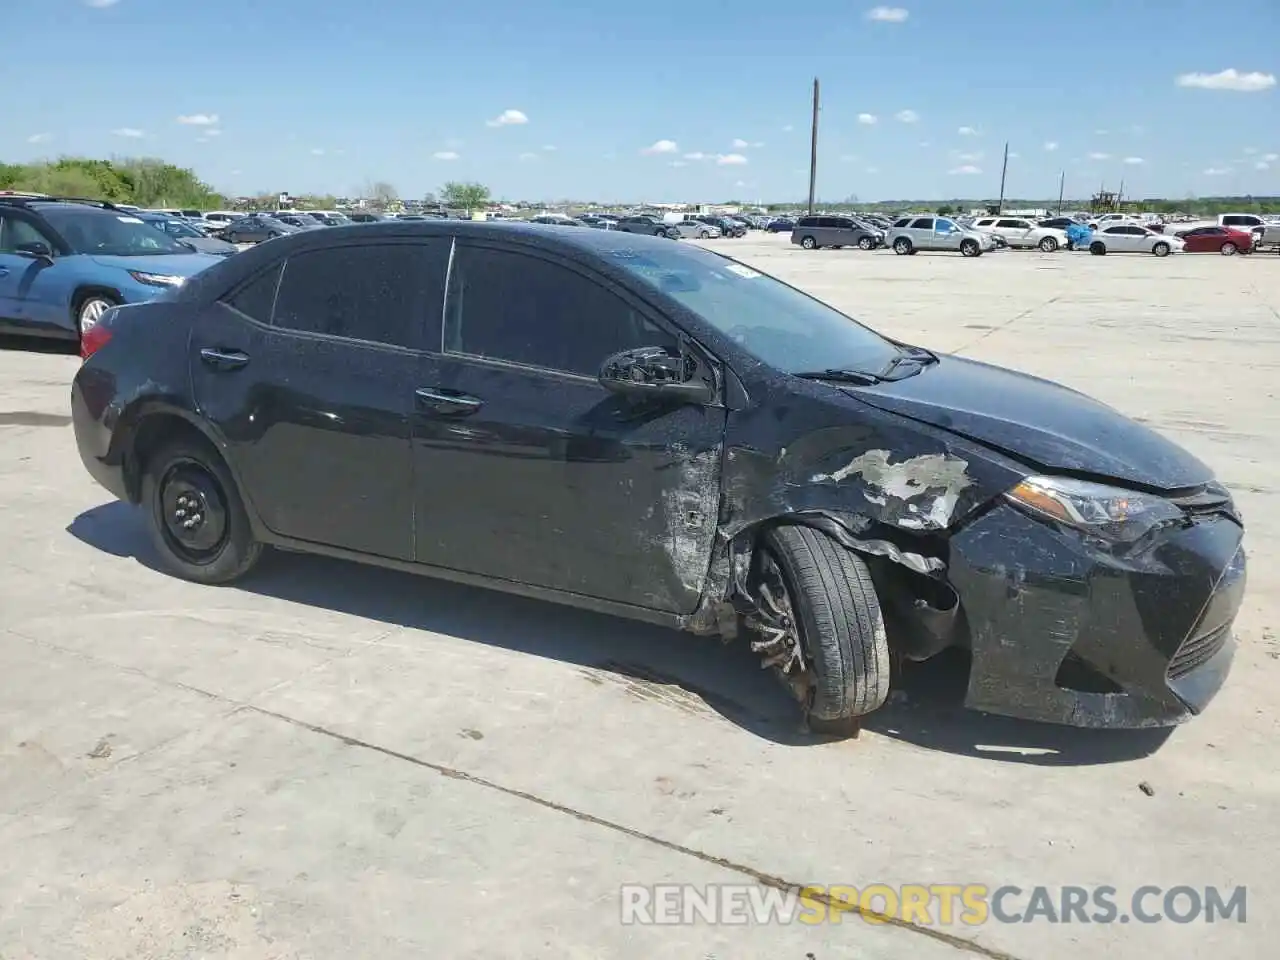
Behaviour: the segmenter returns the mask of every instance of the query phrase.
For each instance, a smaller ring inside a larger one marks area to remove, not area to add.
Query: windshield
[[[194,251],[135,216],[101,211],[92,208],[74,209],[47,207],[40,211],[53,228],[61,235],[76,253],[122,256],[189,255]]]
[[[172,220],[158,222],[150,221],[153,225],[160,226],[171,236],[182,238],[203,238],[204,235],[197,229],[192,226],[180,221]]]
[[[662,251],[617,250],[611,253],[615,263],[649,286],[675,299],[770,367],[789,373],[828,369],[875,372],[883,369],[900,351],[893,343],[829,306],[776,279],[707,250],[674,245]]]

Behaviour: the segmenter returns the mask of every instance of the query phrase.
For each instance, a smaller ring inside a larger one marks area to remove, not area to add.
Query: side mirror
[[[710,403],[714,398],[714,386],[696,377],[697,363],[690,357],[670,354],[664,347],[643,347],[613,354],[603,361],[598,378],[601,385],[611,392],[638,399],[647,398],[655,400],[697,404]]]
[[[43,241],[32,241],[15,245],[15,254],[37,260],[53,261],[53,252],[50,246]]]
[[[180,239],[178,243],[193,252],[197,252],[197,248],[187,239]]]

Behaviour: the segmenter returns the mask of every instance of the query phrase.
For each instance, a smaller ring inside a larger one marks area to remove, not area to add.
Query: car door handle
[[[438,414],[448,416],[466,416],[477,412],[485,402],[478,398],[455,392],[434,388],[425,387],[416,389],[415,396],[418,404],[429,409]]]
[[[250,360],[248,355],[240,351],[207,347],[200,349],[200,355],[203,362],[217,370],[226,371],[238,369],[244,367]]]

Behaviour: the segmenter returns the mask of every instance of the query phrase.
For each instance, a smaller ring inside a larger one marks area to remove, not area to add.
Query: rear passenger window
[[[445,324],[445,351],[501,360],[592,377],[596,376],[603,361],[614,352],[645,346],[678,347],[674,337],[660,328],[603,284],[558,264],[525,254],[460,245],[455,253],[450,280],[448,315]]]
[[[917,218],[911,225],[912,229],[932,230],[933,228],[934,222],[932,218]]]
[[[438,349],[444,284],[450,243],[442,238],[419,242],[395,244],[365,244],[308,251],[290,257],[285,265],[273,313],[273,326],[299,332],[320,334],[413,348]]]
[[[910,222],[911,218],[902,218],[896,221],[893,225],[896,228],[904,228],[908,226]]]
[[[282,263],[277,263],[237,289],[234,293],[223,299],[224,303],[253,320],[263,324],[270,324],[281,271]]]
[[[816,227],[819,223],[819,218],[817,217],[805,216],[800,218],[796,223],[796,227]]]

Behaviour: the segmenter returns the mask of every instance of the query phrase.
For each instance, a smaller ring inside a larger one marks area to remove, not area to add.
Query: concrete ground
[[[1233,676],[1206,714],[1167,737],[1085,732],[1000,720],[960,710],[955,662],[926,665],[856,741],[818,742],[800,730],[793,707],[743,649],[557,607],[318,558],[275,556],[244,586],[204,589],[160,573],[138,516],[91,483],[78,462],[67,418],[67,387],[76,358],[9,345],[0,355],[0,719],[0,957],[29,958],[496,958],[1020,958],[1273,955],[1280,928],[1270,903],[1280,882],[1280,780],[1276,760],[1280,564],[1280,259],[1001,253],[974,259],[839,251],[804,252],[773,236],[715,244],[834,303],[892,336],[1049,376],[1096,395],[1181,442],[1214,466],[1240,499],[1249,528],[1250,582]],[[1140,885],[1248,886],[1247,923],[995,924],[914,929],[866,924],[628,926],[619,922],[621,884],[692,883],[1113,885],[1122,908]]]

